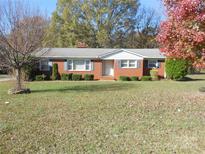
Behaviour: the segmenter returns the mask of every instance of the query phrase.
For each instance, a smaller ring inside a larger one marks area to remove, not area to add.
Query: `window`
[[[127,68],[128,66],[128,61],[126,60],[121,60],[121,67],[123,68]]]
[[[77,60],[72,59],[74,60],[69,60],[67,61],[68,63],[67,62],[68,66],[68,70],[79,71],[90,71],[91,69],[91,61],[89,60],[83,60],[75,59]]]
[[[129,67],[132,68],[136,67],[136,61],[134,60],[130,60],[129,63]]]
[[[43,71],[48,71],[49,69],[49,60],[45,59],[43,60],[41,60],[40,63],[40,70]]]
[[[73,60],[73,70],[84,70],[84,60]]]
[[[148,63],[148,68],[159,68],[159,64],[157,60],[149,60]]]
[[[85,70],[90,70],[91,68],[91,64],[90,60],[86,60],[85,63],[86,67],[85,65]]]
[[[137,61],[135,60],[121,60],[121,68],[136,68],[137,66]]]
[[[68,60],[67,62],[68,66],[68,70],[72,70],[73,66],[72,60]]]

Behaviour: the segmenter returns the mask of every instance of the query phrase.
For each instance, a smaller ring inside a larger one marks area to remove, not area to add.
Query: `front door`
[[[109,60],[105,60],[107,61],[103,61],[103,75],[106,76],[113,76],[114,74],[114,67],[113,69],[114,65],[114,62]]]

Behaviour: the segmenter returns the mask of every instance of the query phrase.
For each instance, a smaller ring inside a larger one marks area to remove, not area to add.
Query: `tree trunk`
[[[22,69],[18,68],[16,70],[16,90],[21,90],[22,88],[21,77],[22,73],[21,75],[21,70]]]

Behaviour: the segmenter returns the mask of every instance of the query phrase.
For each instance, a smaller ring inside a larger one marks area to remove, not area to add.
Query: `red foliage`
[[[164,0],[164,4],[167,10],[168,18],[165,22],[162,23],[160,29],[157,39],[161,47],[161,51],[165,53],[169,57],[188,59],[192,61],[195,66],[199,66],[205,64],[205,0]]]

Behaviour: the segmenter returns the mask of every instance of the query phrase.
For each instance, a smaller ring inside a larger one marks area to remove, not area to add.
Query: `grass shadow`
[[[83,92],[98,92],[109,91],[107,92],[112,91],[117,91],[122,90],[129,89],[135,86],[131,84],[120,83],[116,83],[114,84],[101,84],[85,85],[73,85],[58,87],[54,88],[50,88],[34,90],[30,91],[33,93],[50,92],[66,92],[70,91]]]
[[[198,78],[185,77],[179,80],[176,81],[183,82],[196,81],[205,81],[205,79],[201,78],[197,79]]]

